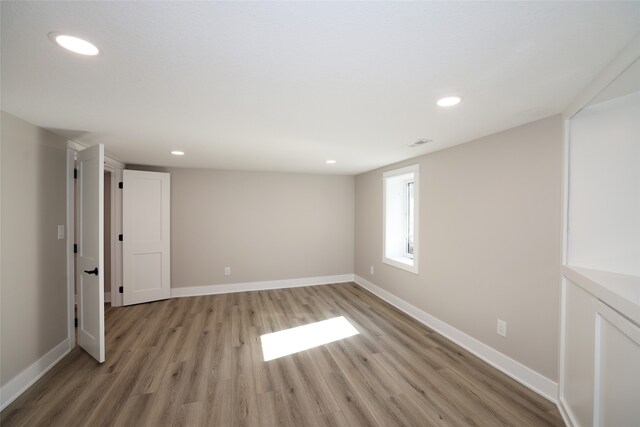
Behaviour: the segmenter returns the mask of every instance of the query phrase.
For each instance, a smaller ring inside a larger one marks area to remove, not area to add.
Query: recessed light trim
[[[99,48],[93,44],[81,38],[67,34],[56,32],[52,32],[48,34],[49,39],[61,47],[74,53],[85,56],[97,56],[100,52]]]
[[[462,99],[458,96],[449,96],[441,98],[437,101],[437,105],[441,107],[451,107],[456,105],[460,103]]]
[[[336,164],[336,160],[330,159],[325,161],[327,162],[325,163],[330,164]]]
[[[182,151],[178,150],[175,150],[171,151],[171,154],[175,156],[183,156],[185,153]]]

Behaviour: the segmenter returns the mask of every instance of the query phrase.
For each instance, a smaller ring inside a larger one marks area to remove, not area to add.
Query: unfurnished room
[[[380,426],[513,426],[640,427],[640,1],[0,1],[0,426]]]

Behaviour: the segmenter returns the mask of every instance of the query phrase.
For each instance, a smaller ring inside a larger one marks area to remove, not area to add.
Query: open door
[[[78,344],[100,363],[105,361],[104,295],[103,227],[104,223],[103,213],[104,146],[100,144],[78,152],[78,255],[76,264],[78,281]]]
[[[128,305],[170,298],[170,175],[166,173],[128,170],[123,170],[123,304]]]

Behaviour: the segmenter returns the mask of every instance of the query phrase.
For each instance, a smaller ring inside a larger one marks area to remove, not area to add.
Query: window
[[[383,226],[384,246],[383,262],[414,273],[418,274],[418,228],[419,164],[387,172],[383,176],[383,193],[384,213]]]
[[[406,253],[409,258],[413,258],[414,230],[414,215],[413,215],[415,203],[414,200],[414,193],[415,181],[410,181],[406,183],[406,190],[407,194],[405,204],[407,214],[406,231]]]

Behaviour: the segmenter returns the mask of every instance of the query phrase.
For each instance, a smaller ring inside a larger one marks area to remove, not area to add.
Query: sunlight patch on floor
[[[261,337],[264,361],[268,361],[333,342],[359,334],[358,330],[346,319],[342,316],[330,319],[263,335]]]

